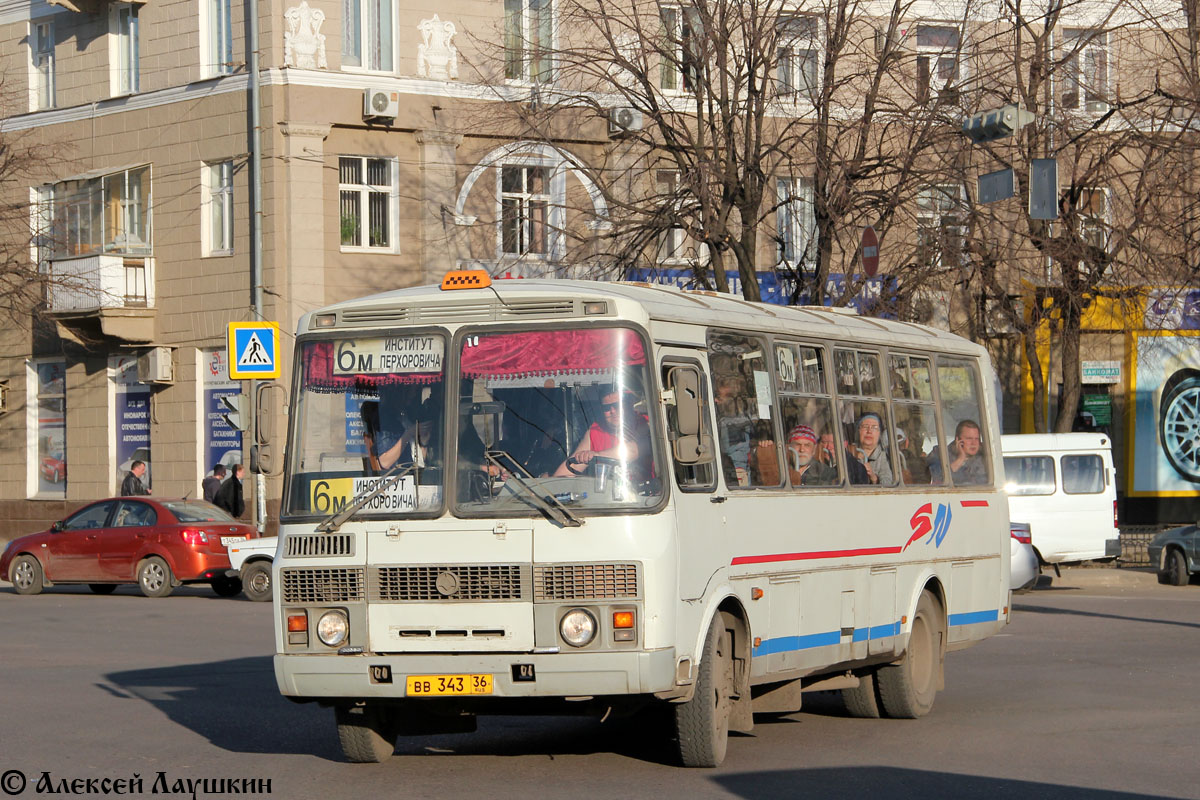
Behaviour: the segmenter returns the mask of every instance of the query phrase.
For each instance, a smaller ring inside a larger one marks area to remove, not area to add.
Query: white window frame
[[[967,77],[965,53],[965,36],[962,26],[955,23],[931,21],[922,21],[916,25],[912,35],[912,40],[916,54],[917,75],[916,95],[918,99],[924,98],[925,102],[932,104],[940,100],[956,103],[960,101]],[[957,41],[953,45],[921,43],[923,29],[932,29],[942,31],[952,31]],[[952,58],[956,75],[949,79],[949,86],[943,76],[943,59]],[[928,77],[922,76],[923,63]]]
[[[917,205],[918,247],[932,251],[923,264],[936,269],[957,269],[967,265],[967,252],[961,245],[966,242],[968,231],[966,220],[967,211],[965,189],[961,184],[950,183],[926,185],[919,190]],[[956,232],[959,245],[959,264],[948,264],[944,262],[947,242],[946,231]],[[930,231],[936,231],[933,241],[938,246],[934,247],[927,243]]]
[[[667,266],[706,264],[710,261],[707,244],[695,241],[682,226],[673,226],[662,231],[657,237],[655,244],[655,264]],[[655,170],[654,177],[657,196],[678,209],[682,204],[678,191],[679,173],[675,170]]]
[[[396,71],[397,27],[397,0],[342,0],[343,42],[341,63],[345,70],[392,74]]]
[[[139,5],[131,3],[115,3],[110,7],[109,22],[109,35],[110,95],[116,97],[134,94],[140,92],[140,36]]]
[[[152,165],[146,164],[101,176],[58,183],[52,187],[53,209],[53,235],[50,240],[56,249],[53,258],[67,258],[95,253],[114,253],[128,255],[152,255],[153,245],[152,207],[153,175]],[[113,215],[109,212],[114,203],[118,205],[116,231],[109,230]],[[130,182],[131,175],[143,172],[146,179]]]
[[[777,92],[785,101],[812,103],[820,87],[823,72],[822,53],[821,20],[817,15],[796,13],[780,16],[777,28],[776,47],[777,67],[776,72]]]
[[[368,156],[353,154],[343,154],[338,157],[339,191],[339,243],[342,252],[399,253],[399,166],[397,158],[382,156]],[[370,214],[372,195],[386,197],[387,243],[380,245],[371,245]],[[347,195],[354,193],[358,198],[358,224],[354,243],[342,242],[343,205]],[[369,176],[368,161],[386,162],[389,181],[388,185],[367,183]],[[343,160],[358,159],[361,182],[354,183],[342,181]]]
[[[53,20],[37,22],[32,20],[29,24],[30,80],[30,111],[36,111],[56,108],[55,43],[55,26]]]
[[[53,221],[53,187],[49,185],[30,187],[30,254],[31,262],[37,266],[39,273],[47,273],[52,255]]]
[[[777,201],[776,217],[778,244],[778,263],[798,272],[811,272],[816,269],[818,233],[815,216],[815,189],[813,179],[805,177],[781,177],[776,179]]]
[[[1112,189],[1105,187],[1083,187],[1081,191],[1080,202],[1076,207],[1079,236],[1086,242],[1108,252],[1110,245],[1111,231],[1113,216]],[[1101,214],[1090,213],[1094,208],[1094,203],[1097,198],[1102,202]]]
[[[659,87],[664,93],[687,94],[691,91],[692,82],[697,78],[690,75],[686,67],[688,44],[695,38],[689,34],[690,28],[684,25],[684,17],[699,18],[697,9],[677,5],[665,4],[659,7],[660,22],[664,41],[660,45],[663,50],[670,49],[669,57],[660,61]]]
[[[232,74],[234,70],[232,34],[232,0],[198,0],[199,4],[200,34],[201,78],[209,78]]]
[[[232,255],[234,251],[233,192],[233,160],[204,163],[201,174],[201,232],[202,256],[207,257]]]
[[[565,176],[555,163],[545,159],[527,157],[507,160],[496,165],[496,250],[498,261],[522,260],[557,261],[562,260],[562,202],[565,186]],[[533,251],[519,244],[517,250],[510,251],[505,248],[505,220],[504,208],[506,200],[515,201],[519,204],[518,224],[522,241],[528,243],[532,238],[533,221],[528,209],[535,202],[545,203],[545,244],[542,252]],[[544,169],[547,174],[545,192],[537,194],[528,191],[527,181],[523,181],[525,191],[506,192],[504,188],[504,171],[513,170]]]
[[[1112,68],[1112,55],[1107,32],[1099,29],[1083,28],[1064,28],[1062,36],[1062,63],[1057,97],[1063,109],[1092,114],[1102,114],[1110,108],[1106,99],[1109,95],[1113,73]],[[1081,60],[1083,65],[1082,73],[1080,67]]]
[[[555,69],[554,51],[556,46],[557,6],[554,0],[505,0],[503,6],[503,27],[505,62],[505,77],[507,81],[522,84],[546,84],[554,81]],[[515,19],[519,24],[519,29],[511,28],[510,23]],[[548,42],[543,43],[542,38],[548,38]]]

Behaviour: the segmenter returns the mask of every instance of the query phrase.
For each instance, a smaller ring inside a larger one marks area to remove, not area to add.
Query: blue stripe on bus
[[[973,612],[954,614],[950,614],[948,618],[948,624],[952,626],[963,625],[976,624],[988,622],[993,622],[999,619],[999,610],[993,610]]]

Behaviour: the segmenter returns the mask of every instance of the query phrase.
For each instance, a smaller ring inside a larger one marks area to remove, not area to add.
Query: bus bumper
[[[282,694],[294,698],[396,698],[406,696],[406,678],[410,676],[461,674],[489,674],[493,676],[493,697],[566,697],[651,694],[675,689],[676,657],[674,647],[660,650],[629,652],[535,654],[456,654],[452,659],[442,655],[333,655],[315,654],[293,655],[276,654],[273,659],[277,683]],[[391,683],[380,683],[373,680],[371,667],[389,667]]]

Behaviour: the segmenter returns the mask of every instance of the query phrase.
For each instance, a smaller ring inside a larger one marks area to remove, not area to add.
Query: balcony
[[[47,312],[58,323],[60,332],[70,338],[79,339],[114,338],[130,342],[148,342],[153,340],[155,323],[155,288],[154,261],[153,257],[92,254],[84,256],[55,259],[50,262],[50,280],[47,292]]]

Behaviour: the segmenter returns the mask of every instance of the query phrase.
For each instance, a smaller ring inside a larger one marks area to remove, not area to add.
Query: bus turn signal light
[[[444,277],[441,286],[441,290],[448,290],[482,288],[490,287],[492,282],[490,274],[483,270],[457,270],[448,272]]]
[[[613,627],[616,629],[628,629],[634,627],[634,613],[631,611],[617,611],[613,613]]]
[[[290,632],[307,632],[307,614],[294,614],[287,617],[287,630]]]

